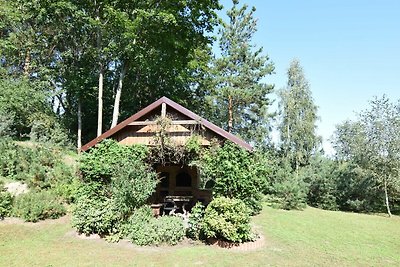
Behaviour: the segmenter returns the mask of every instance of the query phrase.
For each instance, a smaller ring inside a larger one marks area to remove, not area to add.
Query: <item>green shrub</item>
[[[106,197],[107,192],[101,184],[95,183],[91,183],[87,184],[83,184],[78,190],[76,194],[76,202],[72,210],[72,226],[76,228],[79,232],[87,235],[91,234],[108,235],[120,231],[120,216],[113,203],[112,199]]]
[[[2,110],[0,110],[0,138],[3,137],[10,137],[14,135],[14,131],[12,127],[13,127],[15,115],[13,113],[9,113]]]
[[[179,242],[182,241],[185,235],[185,229],[182,218],[174,216],[164,216],[152,219],[153,222],[156,222],[154,230],[157,232],[158,238],[158,244],[163,244],[163,243],[171,245],[175,245]]]
[[[10,215],[10,214],[12,207],[12,201],[13,199],[11,194],[4,189],[3,184],[0,180],[0,219],[2,219],[6,216]]]
[[[254,240],[254,235],[251,231],[249,210],[244,203],[240,200],[223,197],[219,197],[210,202],[210,203],[205,210],[202,226],[202,230],[206,238],[216,238],[218,239],[236,242],[244,242]]]
[[[31,125],[31,130],[29,135],[31,140],[35,142],[45,143],[61,147],[71,147],[71,144],[67,134],[67,130],[58,122],[56,117],[52,115],[47,114],[39,112],[30,117],[31,122],[30,127]]]
[[[202,180],[207,181],[211,180],[215,182],[213,192],[216,197],[221,196],[238,199],[242,200],[250,209],[252,214],[256,214],[260,212],[261,208],[262,191],[269,178],[270,169],[268,168],[267,159],[260,154],[252,154],[245,150],[230,142],[226,142],[223,147],[216,149],[211,149],[203,153],[198,164],[201,172]]]
[[[63,184],[69,184],[75,175],[73,168],[65,164],[62,159],[63,151],[52,147],[32,144],[31,143],[19,145],[8,139],[0,138],[0,175],[9,179],[22,181],[28,184],[30,188],[43,189],[53,188],[55,184],[65,183]]]
[[[76,195],[79,188],[81,187],[82,183],[76,178],[70,178],[72,179],[68,182],[64,181],[57,181],[52,184],[51,185],[52,190],[59,196],[69,204],[74,203],[76,199]]]
[[[113,172],[111,185],[112,197],[117,208],[124,217],[131,214],[134,209],[143,206],[148,199],[155,190],[158,182],[157,177],[157,173],[150,169],[150,167],[144,162],[137,160],[127,158],[129,159],[121,159],[121,162],[116,164]]]
[[[360,212],[382,211],[382,205],[384,201],[382,192],[372,175],[374,175],[372,171],[361,167],[357,164],[350,162],[346,162],[337,164],[336,172],[335,174],[337,178],[336,202],[341,210]]]
[[[15,216],[23,218],[26,221],[35,222],[49,218],[54,219],[58,218],[66,214],[66,210],[59,198],[53,192],[49,191],[40,191],[38,192],[29,192],[25,194],[19,195],[15,200],[13,209],[13,213]]]
[[[84,182],[93,181],[110,182],[116,166],[121,162],[121,159],[128,159],[140,161],[144,161],[148,155],[148,151],[147,147],[139,145],[129,146],[120,145],[119,143],[114,140],[109,140],[107,139],[97,145],[88,152],[82,154],[80,161],[80,169]]]
[[[202,223],[204,218],[204,214],[205,208],[202,204],[201,202],[197,202],[191,211],[188,224],[189,226],[186,232],[186,235],[190,238],[195,240],[199,240],[203,238],[202,233]]]
[[[302,209],[306,207],[306,196],[307,196],[306,192],[307,188],[305,183],[300,180],[296,179],[294,176],[293,179],[289,179],[281,182],[274,185],[275,195],[279,201],[274,205],[278,208],[289,210],[296,209]]]
[[[304,167],[300,169],[300,174],[303,178],[304,182],[308,184],[307,203],[311,206],[328,210],[337,210],[338,206],[336,202],[337,190],[337,178],[336,176],[337,164],[334,160],[326,158],[318,154],[311,157],[310,160],[309,165]]]
[[[271,206],[278,208],[289,210],[294,209],[301,209],[306,206],[307,194],[308,189],[307,184],[303,181],[302,176],[300,176],[292,169],[289,161],[284,159],[277,165],[274,173],[270,187],[266,193],[270,202]]]
[[[134,243],[141,246],[166,244],[175,245],[183,239],[185,234],[185,229],[181,218],[172,216],[165,216],[158,218],[154,218],[151,208],[147,206],[143,206],[135,211],[128,220],[125,226],[125,235]]]
[[[124,230],[126,236],[134,243],[141,246],[146,245],[151,245],[157,243],[157,232],[153,230],[153,216],[152,209],[148,206],[144,206],[135,210],[134,212],[130,217],[125,225]]]
[[[30,133],[30,124],[34,115],[39,112],[45,112],[52,115],[52,108],[49,101],[47,101],[48,97],[44,91],[42,85],[29,79],[22,79],[8,75],[6,76],[2,76],[0,80],[0,112],[7,114],[13,114],[15,115],[10,126],[18,137],[22,137]]]

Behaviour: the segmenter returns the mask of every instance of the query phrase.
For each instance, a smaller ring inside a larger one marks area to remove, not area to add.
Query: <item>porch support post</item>
[[[161,117],[164,118],[166,117],[166,103],[162,103],[161,108]]]

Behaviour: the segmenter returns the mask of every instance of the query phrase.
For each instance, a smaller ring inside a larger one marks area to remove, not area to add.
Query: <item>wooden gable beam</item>
[[[202,124],[198,121],[194,120],[173,120],[175,121],[171,121],[171,125],[193,125]],[[158,123],[155,121],[135,121],[128,124],[131,126],[139,126],[154,125]]]

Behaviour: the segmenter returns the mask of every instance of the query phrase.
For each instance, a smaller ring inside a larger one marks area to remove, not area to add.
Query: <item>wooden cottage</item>
[[[222,143],[227,139],[247,150],[252,150],[251,146],[236,136],[229,133],[166,97],[162,98],[151,104],[91,141],[81,148],[82,151],[86,151],[98,143],[107,138],[112,138],[125,145],[142,144],[150,146],[154,145],[155,135],[160,131],[159,118],[169,118],[169,123],[166,129],[167,130],[170,141],[177,145],[184,145],[191,136],[195,134],[199,136],[201,145],[205,146],[209,146],[213,139]],[[200,180],[198,170],[194,167],[170,164],[166,163],[155,166],[156,170],[160,175],[161,181],[158,186],[153,200],[158,203],[165,202],[166,199],[173,199],[178,202],[180,198],[185,201],[189,200],[208,202],[211,198],[211,191],[207,189],[199,189]]]

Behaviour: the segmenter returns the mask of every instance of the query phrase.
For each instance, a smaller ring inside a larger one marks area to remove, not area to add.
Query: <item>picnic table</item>
[[[186,206],[193,200],[193,196],[166,196],[164,199],[164,215],[166,211],[170,212],[167,214],[171,215],[175,213],[177,209],[178,210],[182,210],[185,215],[187,214]]]

